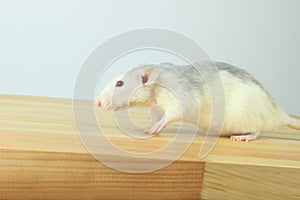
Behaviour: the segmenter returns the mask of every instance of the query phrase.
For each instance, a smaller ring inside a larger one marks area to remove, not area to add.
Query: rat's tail
[[[300,130],[300,120],[294,119],[296,118],[289,117],[288,119],[287,126],[291,128]]]

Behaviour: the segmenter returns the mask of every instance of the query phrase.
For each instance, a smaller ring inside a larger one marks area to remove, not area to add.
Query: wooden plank
[[[266,166],[258,165],[260,166],[252,165],[241,165],[213,163],[206,163],[205,168],[205,175],[203,184],[202,197],[204,199],[300,199],[299,184],[300,183],[299,168],[286,168]]]
[[[63,99],[7,95],[0,95],[0,199],[47,199],[51,198],[68,199],[98,198],[105,199],[215,199],[219,198],[226,199],[287,199],[300,199],[300,186],[300,131],[284,128],[275,132],[263,134],[258,140],[246,143],[233,142],[226,138],[220,138],[211,153],[203,161],[198,158],[199,150],[204,140],[204,136],[200,131],[191,145],[181,157],[171,165],[155,172],[134,174],[117,171],[106,166],[101,163],[88,153],[77,135],[72,109],[72,101],[68,99]],[[169,126],[159,135],[147,140],[134,140],[117,129],[110,112],[98,109],[96,113],[111,141],[119,147],[131,152],[149,152],[159,149],[173,141],[177,124]],[[132,110],[131,114],[138,124],[145,125],[150,121],[143,110]],[[107,151],[107,157],[116,160],[126,159]],[[167,158],[153,158],[146,162],[155,163]],[[177,141],[178,145],[182,145],[188,142],[184,137],[181,141]],[[168,155],[175,154],[171,150]],[[190,126],[186,126],[187,133]],[[107,148],[103,142],[103,149]]]
[[[203,163],[188,163],[178,162],[162,170],[151,173],[140,174],[124,173],[114,170],[103,165],[96,160],[89,154],[81,154],[57,152],[25,151],[23,150],[1,150],[0,183],[0,199],[47,199],[51,198],[68,199],[93,199],[97,198],[106,199],[148,199],[152,198],[159,199],[195,199],[200,197],[202,175],[201,170]]]

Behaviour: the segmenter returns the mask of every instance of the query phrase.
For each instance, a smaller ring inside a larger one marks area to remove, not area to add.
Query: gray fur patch
[[[180,73],[189,80],[190,84],[196,89],[201,91],[202,88],[205,83],[204,82],[203,77],[199,78],[199,73],[197,70],[198,68],[201,73],[206,72],[207,77],[210,77],[209,73],[213,74],[214,70],[213,64],[215,64],[218,70],[223,71],[223,70],[229,73],[233,76],[248,84],[254,84],[258,85],[267,96],[274,106],[274,107],[278,107],[275,101],[269,92],[265,89],[261,83],[257,80],[249,73],[247,71],[226,63],[220,62],[199,62],[201,63],[196,63],[193,65],[188,65],[178,66],[171,63],[162,63],[161,66],[172,67],[176,67],[177,71]],[[215,78],[212,75],[211,78]]]
[[[262,88],[263,90],[264,88],[261,84],[261,83],[257,81],[254,77],[245,70],[241,69],[229,64],[221,62],[217,62],[215,63],[219,70],[223,70],[228,72],[234,76],[245,82],[251,82],[256,84]]]

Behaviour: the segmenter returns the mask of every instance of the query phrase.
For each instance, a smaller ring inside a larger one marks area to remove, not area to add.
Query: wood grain
[[[6,95],[0,95],[0,199],[255,199],[300,199],[300,131],[284,128],[275,132],[265,133],[256,141],[245,143],[233,142],[226,138],[219,138],[213,150],[205,159],[199,160],[198,156],[200,148],[204,140],[203,132],[199,132],[191,145],[181,157],[168,167],[149,173],[125,173],[110,168],[104,165],[87,152],[78,136],[74,122],[71,99],[67,99]],[[169,126],[159,135],[147,140],[135,140],[124,134],[118,129],[110,112],[97,109],[96,114],[105,132],[112,142],[120,148],[131,152],[140,153],[150,152],[160,149],[173,141],[177,124]],[[149,123],[149,117],[145,114],[146,110],[132,109],[131,114],[136,123],[143,126]],[[108,151],[105,156],[115,160],[126,160]],[[157,158],[153,157],[147,162],[154,163],[166,158]],[[182,145],[189,141],[182,139],[181,141],[177,141],[178,145]],[[187,133],[182,134],[188,134],[189,126],[185,124]],[[171,150],[168,155],[175,154]],[[103,149],[109,148],[103,144]]]

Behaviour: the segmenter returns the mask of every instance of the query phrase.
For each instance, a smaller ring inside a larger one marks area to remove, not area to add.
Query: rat
[[[145,107],[152,107],[151,112],[152,119],[154,122],[150,129],[146,131],[149,134],[156,134],[169,124],[175,121],[181,120],[196,124],[200,129],[216,131],[221,122],[209,123],[212,116],[212,104],[210,92],[206,80],[213,84],[218,77],[222,81],[225,95],[225,111],[223,125],[219,135],[224,136],[229,136],[232,141],[247,141],[254,140],[263,132],[275,130],[283,126],[287,126],[296,129],[300,130],[300,121],[287,115],[270,94],[251,74],[244,70],[229,64],[221,62],[212,62],[204,61],[190,65],[176,65],[171,63],[151,64],[145,64],[135,67],[130,68],[129,71],[114,78],[95,99],[96,106],[110,110],[119,110],[138,106]],[[217,73],[213,72],[212,68],[217,69]],[[205,75],[205,80],[199,71]]]

